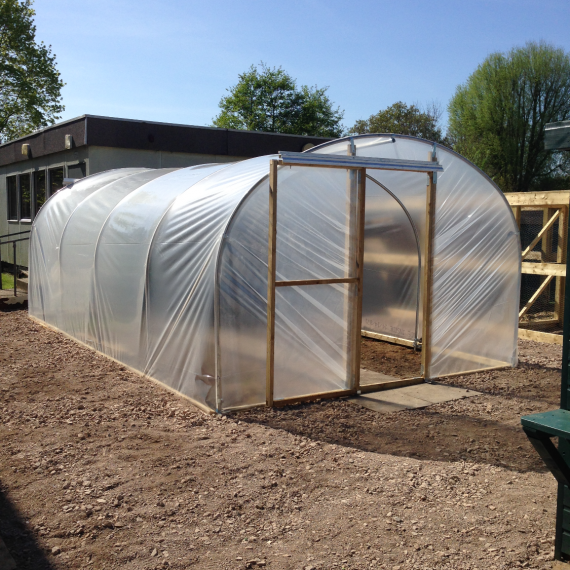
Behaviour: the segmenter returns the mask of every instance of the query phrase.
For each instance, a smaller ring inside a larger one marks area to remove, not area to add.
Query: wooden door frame
[[[431,301],[433,289],[433,246],[437,173],[443,170],[436,160],[435,152],[429,154],[429,161],[414,161],[379,159],[364,157],[281,152],[278,158],[270,160],[269,187],[268,279],[267,290],[267,349],[266,372],[266,407],[282,406],[305,401],[354,395],[360,392],[361,331],[363,283],[366,168],[388,170],[421,172],[428,173],[426,216],[428,220],[423,278],[424,305],[423,314],[422,361],[423,377],[414,380],[421,382],[428,377],[431,360]],[[357,203],[356,254],[351,274],[345,278],[286,281],[276,281],[277,212],[278,204],[278,168],[285,165],[294,166],[343,169],[357,172]],[[275,304],[277,287],[315,285],[320,284],[356,284],[356,292],[349,317],[349,327],[352,345],[348,351],[351,371],[350,388],[276,400],[274,396],[275,336]],[[400,381],[405,385],[410,384],[410,379]],[[374,387],[367,386],[367,391]]]

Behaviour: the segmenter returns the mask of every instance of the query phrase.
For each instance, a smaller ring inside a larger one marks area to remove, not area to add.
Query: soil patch
[[[520,415],[555,408],[559,399],[561,347],[521,342],[521,365],[516,369],[455,378],[453,384],[481,391],[481,396],[383,416],[340,399],[274,410],[259,409],[223,418],[204,415],[186,401],[60,335],[31,322],[23,309],[0,314],[0,533],[20,570],[99,568],[144,569],[240,569],[264,567],[281,570],[483,568],[551,568],[556,492],[555,480],[544,468],[520,428]],[[383,344],[365,341],[368,363],[385,354]]]
[[[399,378],[409,378],[416,377],[421,375],[421,351],[415,351],[411,348],[363,337],[361,345],[361,367],[370,370]]]

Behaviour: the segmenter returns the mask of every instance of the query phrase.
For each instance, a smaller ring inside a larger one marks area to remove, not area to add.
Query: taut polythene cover
[[[232,164],[211,164],[175,170],[126,168],[89,176],[63,189],[48,200],[35,219],[30,244],[30,314],[95,349],[163,383],[208,408],[220,411],[265,403],[269,173],[270,155]],[[518,231],[510,210],[500,191],[475,167],[451,151],[437,145],[437,157],[445,171],[438,176],[435,231],[432,371],[440,375],[502,365],[515,365],[520,257]],[[417,341],[421,332],[421,301],[419,294],[425,226],[426,174],[370,171],[366,193],[365,267],[363,329]],[[348,388],[349,349],[346,313],[356,292],[352,283],[278,288],[276,292],[275,399]],[[322,168],[280,167],[277,230],[277,280],[344,278],[352,264],[347,245],[352,236],[346,205],[346,171]],[[434,143],[406,137],[373,135],[352,138],[358,156],[425,160]],[[348,138],[317,147],[312,152],[346,154]]]

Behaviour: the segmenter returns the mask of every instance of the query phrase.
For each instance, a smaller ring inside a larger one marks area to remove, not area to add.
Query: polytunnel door
[[[268,314],[267,405],[346,392],[358,386],[360,341],[365,170],[354,170],[297,166],[278,167],[272,161],[270,179]]]

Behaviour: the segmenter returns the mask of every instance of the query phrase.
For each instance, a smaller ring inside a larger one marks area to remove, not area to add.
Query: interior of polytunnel
[[[376,371],[392,377],[419,377],[421,373],[421,360],[418,353],[422,331],[421,278],[421,251],[420,230],[397,195],[369,175],[366,190],[366,216],[364,262],[364,289],[362,319],[363,338],[371,338],[380,343],[387,342],[398,343],[399,349],[377,346],[375,360],[371,363]],[[361,384],[373,381],[365,376]]]

